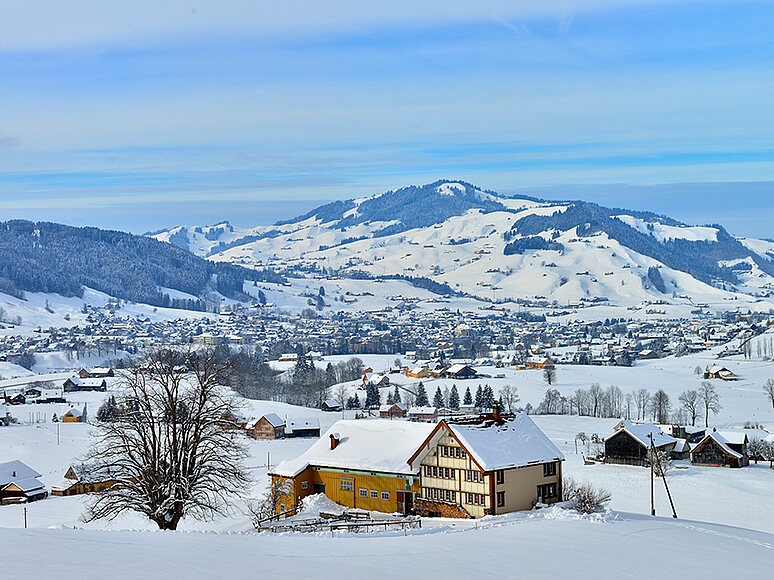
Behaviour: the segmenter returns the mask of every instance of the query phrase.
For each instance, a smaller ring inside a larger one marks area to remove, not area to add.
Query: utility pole
[[[650,472],[650,491],[651,511],[651,515],[654,516],[656,515],[654,501],[654,449],[653,438],[652,433],[649,433],[649,437],[651,445]]]
[[[57,422],[57,445],[60,445],[60,424],[61,423]]]
[[[24,519],[24,527],[26,530],[27,526],[27,508],[26,505],[23,509]]]

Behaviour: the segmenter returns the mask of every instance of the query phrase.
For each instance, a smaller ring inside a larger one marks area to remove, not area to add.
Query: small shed
[[[246,431],[249,436],[258,439],[280,439],[285,437],[285,421],[274,413],[268,413],[259,419],[249,421],[246,426]]]
[[[321,411],[332,412],[340,412],[342,409],[341,404],[337,400],[333,399],[329,399],[322,402],[321,407]]]

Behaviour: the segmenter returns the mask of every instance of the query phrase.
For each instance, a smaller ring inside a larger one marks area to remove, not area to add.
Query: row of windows
[[[465,493],[465,503],[470,505],[474,505],[485,506],[486,500],[486,495],[473,493]]]
[[[381,499],[388,501],[390,498],[390,493],[387,491],[370,490],[370,499],[379,499],[381,493]],[[359,496],[365,498],[369,497],[369,490],[365,488],[359,488]]]
[[[359,495],[364,498],[379,499],[387,501],[390,499],[390,492],[388,491],[370,490],[370,494],[368,489],[364,488],[359,488]],[[343,491],[354,491],[354,484],[353,480],[345,479],[340,479],[340,489]],[[307,482],[302,482],[302,488],[306,489],[304,484]]]
[[[443,446],[439,446],[439,451],[442,456],[447,457],[462,458],[466,458],[466,454],[465,450],[459,447]]]
[[[472,482],[484,482],[484,474],[476,470],[465,470],[465,480]]]
[[[452,502],[456,502],[456,492],[451,490],[447,490],[435,488],[429,488],[425,487],[427,488],[423,488],[423,497],[426,499],[432,500]]]
[[[424,472],[425,476],[430,477],[450,479],[455,479],[456,475],[454,468],[450,468],[433,466],[424,466]]]

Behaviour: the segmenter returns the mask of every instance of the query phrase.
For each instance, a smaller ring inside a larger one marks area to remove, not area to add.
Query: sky
[[[626,208],[652,210],[691,223],[722,223],[734,234],[774,238],[774,2],[674,0],[408,1],[377,3],[348,0],[269,2],[262,0],[133,0],[25,0],[0,6],[0,218],[42,219],[142,232],[183,224],[209,224],[225,219],[242,226],[263,224],[306,212],[318,204],[446,178],[461,179],[494,191],[583,199]]]

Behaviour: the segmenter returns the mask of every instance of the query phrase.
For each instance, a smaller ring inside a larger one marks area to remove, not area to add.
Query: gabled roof
[[[479,466],[485,471],[505,469],[555,461],[564,461],[564,455],[525,413],[519,413],[513,419],[505,421],[501,424],[467,424],[443,423],[468,451]]]
[[[4,486],[12,481],[30,478],[36,478],[42,475],[19,460],[14,460],[0,464],[0,486]]]
[[[727,443],[733,445],[742,445],[748,443],[748,438],[746,433],[742,431],[736,430],[724,430],[716,432],[720,434]]]
[[[295,477],[310,465],[314,466],[388,473],[404,475],[416,475],[417,471],[409,467],[408,460],[434,428],[433,424],[404,421],[393,421],[386,419],[338,421],[304,453],[295,459],[282,461],[271,473],[283,477]],[[339,442],[335,449],[330,449],[330,435],[335,433],[339,434]]]
[[[3,488],[4,489],[12,485],[18,488],[23,492],[27,492],[44,488],[44,484],[34,477],[19,479],[14,479],[10,482],[6,484]]]
[[[626,432],[643,446],[649,448],[651,443],[650,435],[652,434],[653,445],[657,448],[671,444],[676,443],[675,439],[665,434],[655,425],[650,422],[645,424],[636,424],[628,425],[605,438],[606,441],[622,432]]]
[[[319,419],[315,418],[306,418],[304,419],[289,419],[286,426],[286,432],[291,433],[295,430],[318,429],[320,428],[320,424]]]
[[[285,421],[275,413],[269,413],[262,416],[274,427],[280,427],[285,425]]]
[[[709,440],[713,440],[727,455],[738,459],[742,459],[742,454],[735,451],[728,446],[728,441],[720,433],[712,431],[708,433],[694,448],[691,453],[694,453],[704,447]]]
[[[411,415],[432,415],[437,413],[437,407],[423,406],[421,407],[413,407],[409,408],[408,413]]]

